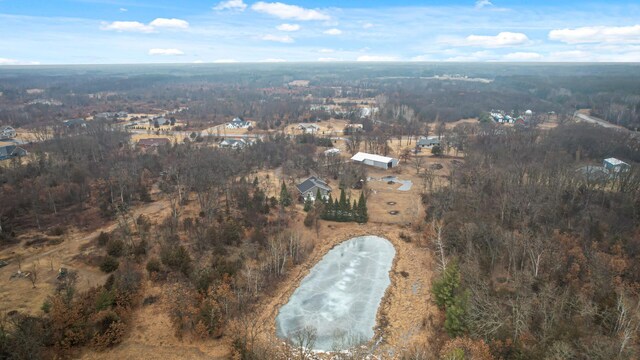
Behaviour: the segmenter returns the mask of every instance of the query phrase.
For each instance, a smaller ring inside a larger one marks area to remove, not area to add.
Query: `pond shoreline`
[[[390,282],[380,302],[376,315],[376,322],[373,339],[364,345],[375,353],[397,353],[429,338],[433,332],[430,326],[431,320],[437,313],[437,308],[431,303],[429,291],[432,265],[432,260],[428,250],[402,240],[399,234],[408,233],[417,238],[421,236],[405,226],[382,224],[370,224],[360,225],[331,223],[323,226],[322,233],[331,232],[332,236],[320,236],[316,243],[313,251],[303,263],[291,269],[288,275],[273,292],[271,296],[260,301],[256,308],[256,315],[263,327],[262,336],[266,341],[275,344],[284,344],[284,340],[277,337],[275,319],[281,307],[289,301],[290,297],[310,271],[327,253],[338,245],[354,237],[370,235],[384,238],[391,242],[396,251],[389,274]],[[406,276],[400,275],[410,267],[414,275]],[[419,292],[410,296],[418,283]]]

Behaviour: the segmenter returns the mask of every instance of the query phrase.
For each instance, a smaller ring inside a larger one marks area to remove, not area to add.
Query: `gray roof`
[[[300,184],[296,186],[301,193],[304,193],[314,188],[315,187],[317,187],[323,190],[330,192],[331,190],[327,183],[313,176],[311,177],[310,177]]]
[[[8,159],[15,156],[23,156],[27,154],[26,150],[23,149],[15,145],[7,145],[3,146],[0,146],[0,159],[5,160],[3,159]]]
[[[427,138],[423,137],[419,139],[417,145],[426,145],[439,144],[440,142],[440,140],[436,138]]]
[[[75,118],[77,119],[72,119],[66,120],[62,123],[67,126],[75,126],[79,125],[82,126],[86,125],[86,121],[84,119],[80,118]]]

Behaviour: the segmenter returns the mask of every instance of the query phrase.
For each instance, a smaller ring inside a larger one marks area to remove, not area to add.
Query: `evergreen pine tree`
[[[309,212],[312,208],[313,207],[313,203],[310,195],[307,195],[304,202],[304,210],[305,212]]]
[[[346,221],[348,210],[349,204],[346,199],[346,195],[344,189],[341,189],[340,198],[338,207],[337,211],[340,221]]]
[[[329,194],[329,196],[325,204],[324,203],[324,208],[322,213],[321,218],[325,220],[332,220],[331,215],[332,208],[333,206],[333,202],[331,194]]]
[[[318,187],[316,194],[315,200],[317,201],[324,202],[324,198],[323,198],[319,188]]]
[[[350,210],[349,214],[350,218],[350,221],[357,221],[358,217],[358,209],[357,202],[354,198],[353,205]]]
[[[284,180],[282,183],[280,195],[280,204],[284,207],[290,206],[292,202],[291,197],[284,182]]]
[[[366,200],[363,193],[361,191],[360,197],[358,202],[357,217],[357,221],[361,223],[365,223],[368,222],[368,214],[367,209]]]

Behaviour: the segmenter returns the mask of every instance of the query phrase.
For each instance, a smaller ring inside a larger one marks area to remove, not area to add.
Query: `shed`
[[[625,172],[630,170],[630,165],[627,163],[623,161],[616,158],[611,157],[611,158],[604,159],[603,164],[604,167],[608,170],[613,173]]]
[[[359,152],[351,158],[352,161],[361,163],[367,165],[376,167],[386,169],[392,168],[398,165],[399,160],[394,158],[373,154],[366,153],[362,152]]]

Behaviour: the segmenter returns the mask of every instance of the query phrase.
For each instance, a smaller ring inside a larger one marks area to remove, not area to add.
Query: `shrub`
[[[49,235],[52,236],[59,236],[63,235],[65,231],[64,227],[60,226],[56,226],[51,229],[50,228]]]
[[[156,258],[152,258],[147,262],[146,267],[147,271],[151,274],[152,273],[157,273],[161,271],[161,265],[160,261]]]
[[[111,239],[107,244],[107,252],[110,256],[115,257],[119,257],[123,254],[124,250],[124,243],[122,240],[116,239]]]
[[[179,271],[188,276],[192,269],[192,260],[188,252],[185,247],[181,246],[177,246],[167,247],[161,250],[161,259],[162,263],[170,268],[175,271]]]
[[[118,260],[113,257],[110,256],[106,256],[100,265],[101,272],[102,271],[106,273],[110,273],[118,269],[119,265],[119,264]]]
[[[103,246],[107,245],[107,244],[111,238],[111,236],[107,233],[103,231],[101,231],[97,238],[96,238],[98,242],[98,246]]]
[[[311,228],[312,227],[314,223],[315,215],[313,212],[308,212],[304,219],[303,223],[307,228]]]

